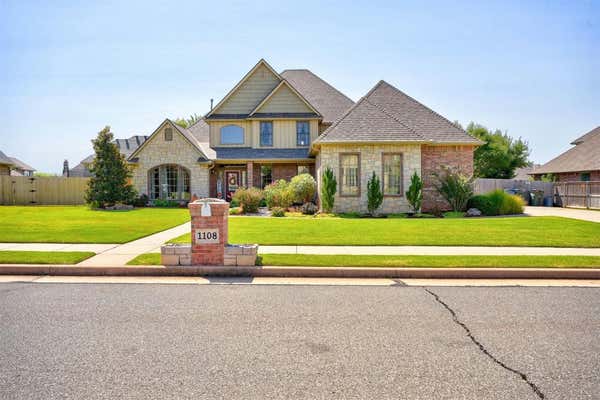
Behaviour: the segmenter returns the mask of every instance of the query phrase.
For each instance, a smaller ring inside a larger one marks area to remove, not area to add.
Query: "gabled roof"
[[[296,101],[299,101],[305,105],[308,110],[313,112],[315,117],[321,117],[320,113],[292,86],[284,78],[251,112],[250,111],[249,117],[260,115],[269,114],[278,114],[276,113],[260,113],[261,109],[265,108],[273,98],[287,89],[292,92],[295,97]],[[289,114],[286,112],[281,112],[282,115]]]
[[[216,106],[206,114],[204,118],[207,118],[211,119],[216,118],[212,115],[219,115],[217,112],[242,86],[248,79],[252,77],[259,68],[264,67],[268,69],[277,79],[277,81],[281,81],[282,78],[264,59],[260,59],[256,65],[236,84]],[[272,91],[271,87],[265,95],[267,95]],[[263,99],[259,99],[259,101]]]
[[[552,173],[573,172],[582,172],[600,170],[600,129],[596,128],[574,141],[574,143],[578,143],[573,147],[540,167],[535,168],[531,174],[535,175]]]
[[[594,136],[599,135],[600,135],[600,125],[592,130],[583,135],[571,142],[571,144],[576,145],[577,145]]]
[[[384,81],[379,81],[356,105],[351,108],[313,143],[360,142],[376,142],[381,141],[435,143],[446,144],[481,144],[481,142],[443,117]]]
[[[24,171],[36,171],[35,169],[27,164],[16,158],[12,157],[8,157],[13,163],[13,164],[15,167]]]
[[[120,139],[118,138],[113,141],[117,146],[120,152],[127,158],[131,154],[147,140],[149,136],[141,135],[134,135],[126,139]]]
[[[13,161],[1,151],[0,152],[0,164],[5,165],[13,165]]]
[[[169,119],[168,118],[163,121],[147,139],[147,140],[132,153],[129,155],[128,160],[131,162],[135,162],[137,161],[136,157],[154,135],[156,135],[165,124],[168,124],[175,129],[193,146],[201,153],[201,158],[197,161],[207,161],[210,159],[202,147],[204,147],[197,137],[189,130],[178,125]],[[202,132],[204,128],[201,124],[193,130],[201,137],[204,137]],[[193,125],[197,125],[198,123],[207,124],[202,120]]]
[[[347,111],[354,103],[353,101],[328,83],[307,69],[289,69],[283,71],[280,75],[294,87],[323,117],[323,123],[332,123]]]

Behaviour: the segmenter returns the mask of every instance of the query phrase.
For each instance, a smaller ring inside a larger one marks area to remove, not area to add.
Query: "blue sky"
[[[218,101],[262,57],[276,69],[309,68],[356,101],[382,78],[449,118],[465,124],[472,120],[529,140],[534,161],[543,163],[568,148],[571,140],[600,124],[600,1],[402,2],[355,1],[249,2],[154,2],[150,1],[40,2],[0,0],[0,150],[28,162],[41,171],[60,172],[65,157],[74,165],[91,152],[90,139],[107,124],[118,137],[151,133],[164,118],[207,113],[211,97]]]

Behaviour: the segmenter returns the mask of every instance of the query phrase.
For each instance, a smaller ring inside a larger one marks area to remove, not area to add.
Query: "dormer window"
[[[173,139],[173,132],[172,128],[168,127],[164,129],[164,140],[167,141],[172,141]]]
[[[235,125],[225,125],[220,130],[220,140],[221,138],[220,144],[227,145],[239,145],[244,144],[244,130],[241,126]]]

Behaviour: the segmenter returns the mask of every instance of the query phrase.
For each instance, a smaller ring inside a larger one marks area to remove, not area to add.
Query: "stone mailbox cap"
[[[210,204],[221,204],[226,203],[226,201],[222,199],[214,198],[203,198],[194,201],[189,204],[199,204],[201,205],[205,203]]]

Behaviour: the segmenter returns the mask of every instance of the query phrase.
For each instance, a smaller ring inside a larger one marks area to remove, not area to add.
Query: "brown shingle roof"
[[[14,164],[11,159],[7,156],[1,151],[0,152],[0,164],[7,165],[12,165]]]
[[[36,171],[35,168],[32,167],[22,161],[18,159],[13,157],[9,157],[15,167],[24,171]]]
[[[397,141],[418,142],[478,144],[482,143],[443,117],[384,81],[381,81],[318,138],[314,143],[341,142]]]
[[[354,103],[352,100],[325,81],[307,69],[289,69],[283,71],[280,75],[304,97],[323,117],[323,123],[332,123],[347,111]]]
[[[576,140],[578,144],[540,167],[535,169],[532,174],[542,174],[568,172],[574,172],[600,170],[600,127],[589,132]]]

